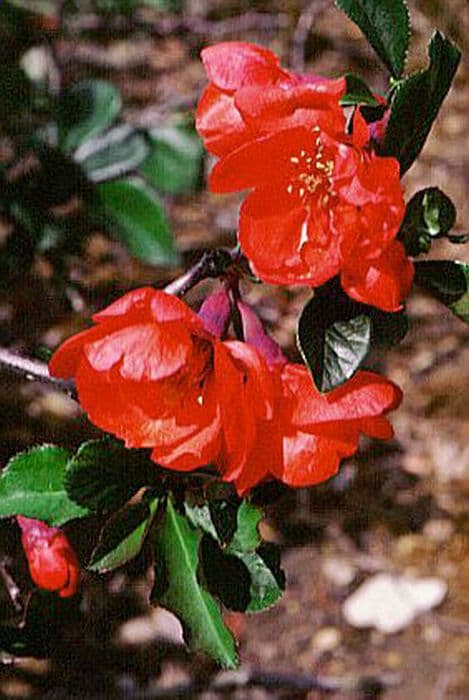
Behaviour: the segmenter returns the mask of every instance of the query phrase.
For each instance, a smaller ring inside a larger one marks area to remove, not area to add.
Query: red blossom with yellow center
[[[413,277],[413,265],[396,239],[405,211],[398,160],[378,157],[371,148],[369,128],[358,110],[354,115],[349,134],[339,100],[342,94],[335,81],[321,81],[314,77],[297,76],[281,69],[275,56],[264,49],[234,42],[209,48],[202,57],[211,81],[209,109],[206,95],[201,98],[196,125],[208,148],[221,157],[213,169],[209,180],[211,190],[218,193],[251,190],[241,207],[238,240],[254,271],[262,280],[274,284],[318,286],[339,274],[345,291],[356,300],[390,311],[397,311],[409,292]]]

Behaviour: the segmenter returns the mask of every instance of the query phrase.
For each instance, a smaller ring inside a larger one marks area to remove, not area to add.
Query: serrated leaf
[[[264,543],[258,548],[256,552],[245,552],[237,555],[247,568],[251,576],[250,600],[246,610],[247,613],[254,613],[263,611],[271,607],[280,599],[283,594],[285,586],[285,576],[280,564],[280,551],[275,545],[268,543]]]
[[[141,487],[152,485],[156,477],[156,467],[150,463],[146,454],[140,451],[128,449],[124,445],[108,438],[100,440],[93,440],[82,444],[76,453],[68,462],[64,482],[69,497],[78,504],[93,512],[106,513],[119,508],[135,494]]]
[[[195,190],[200,173],[203,154],[202,144],[196,134],[186,129],[174,127],[159,127],[151,130],[148,135],[151,146],[151,151],[147,158],[141,166],[140,171],[151,184],[160,191],[172,194],[179,194]]]
[[[186,514],[192,524],[201,529],[224,547],[226,552],[246,552],[253,551],[260,545],[260,539],[258,527],[263,515],[262,510],[245,499],[241,501],[235,494],[234,497],[213,498],[201,505],[194,505],[186,501],[184,505]]]
[[[258,528],[263,516],[262,510],[248,501],[244,499],[239,506],[236,516],[236,528],[232,538],[226,549],[227,552],[235,553],[239,552],[244,553],[254,552],[261,543]]]
[[[224,625],[219,607],[213,597],[202,586],[198,579],[197,572],[199,565],[199,549],[202,533],[191,526],[186,517],[177,512],[171,500],[168,499],[167,510],[155,533],[155,586],[151,595],[152,603],[166,607],[180,619],[183,626],[186,642],[192,650],[205,652],[226,668],[235,668],[238,663],[234,640],[229,630]]]
[[[469,265],[461,262],[440,260],[438,261],[424,261],[415,263],[415,282],[427,290],[448,307],[451,311],[465,322],[469,324]]]
[[[188,520],[193,527],[201,530],[205,533],[209,534],[213,539],[218,540],[218,535],[213,523],[208,503],[200,505],[189,503],[186,500],[184,504],[185,514]]]
[[[406,212],[398,237],[402,241],[408,255],[417,255],[430,249],[432,238],[441,237],[447,235],[455,223],[456,217],[456,210],[451,200],[437,187],[423,189],[414,195],[407,205]]]
[[[264,543],[254,551],[247,551],[237,550],[231,547],[224,549],[209,536],[205,535],[202,541],[200,552],[202,563],[203,576],[209,590],[220,599],[224,606],[231,610],[252,613],[258,612],[274,605],[281,596],[284,588],[284,575],[280,568],[278,551],[275,546]]]
[[[135,171],[148,155],[149,147],[144,137],[128,125],[121,125],[109,131],[104,135],[85,142],[74,154],[74,159],[81,167],[91,181],[95,183],[100,183],[116,179]]]
[[[224,606],[231,610],[249,612],[258,612],[274,604],[283,595],[284,577],[279,565],[279,557],[269,558],[266,553],[272,552],[269,546],[261,542],[258,527],[263,515],[262,510],[247,500],[239,500],[235,503],[225,498],[211,500],[210,505],[198,506],[196,512],[191,508],[191,518],[198,522],[205,533],[200,548],[200,553],[203,577],[209,590],[220,599]]]
[[[67,87],[63,92],[57,107],[57,118],[59,141],[59,147],[68,153],[73,152],[80,144],[102,132],[112,124],[119,115],[122,105],[120,93],[114,85],[106,81],[100,80],[85,80]]]
[[[68,497],[64,484],[65,471],[70,454],[67,450],[53,446],[43,445],[18,454],[9,461],[0,478],[0,517],[6,517],[20,515],[41,520],[53,526],[59,526],[73,519],[87,516],[89,511],[75,503]]]
[[[305,362],[310,370],[317,388],[322,392],[326,392],[342,384],[353,376],[360,367],[368,354],[371,342],[371,322],[369,316],[362,314],[343,320],[332,320],[327,312],[321,299],[315,296],[306,304],[299,319],[297,339],[299,348]]]
[[[401,174],[405,173],[415,160],[422,149],[440,108],[449,90],[460,60],[461,54],[458,48],[442,34],[436,31],[431,39],[428,50],[430,61],[428,68],[397,83],[393,91],[390,115],[386,130],[382,153],[397,158],[401,166]]]
[[[133,504],[116,514],[106,523],[101,532],[98,543],[92,554],[88,569],[101,573],[109,572],[127,563],[133,559],[140,553],[149,530],[156,515],[159,502],[158,498],[148,498],[137,504]]]
[[[147,264],[158,265],[176,265],[179,261],[179,257],[175,249],[172,235],[163,205],[157,194],[148,186],[137,178],[127,178],[121,180],[105,183],[98,185],[97,190],[100,205],[107,220],[108,228],[118,234],[120,238],[132,254]]]
[[[346,13],[349,18],[357,24],[373,48],[394,77],[399,77],[404,70],[410,34],[410,28],[408,8],[404,0],[335,0],[337,6]]]
[[[353,300],[343,291],[338,276],[315,290],[315,294],[305,306],[299,319],[297,341],[300,350],[319,390],[326,391],[338,386],[352,376],[363,364],[371,347],[378,346],[391,346],[400,342],[407,333],[408,323],[404,309],[398,312],[387,312]],[[368,321],[363,321],[364,316]]]
[[[345,74],[346,84],[346,92],[340,100],[340,104],[345,107],[347,106],[364,105],[372,107],[377,107],[381,105],[375,97],[368,86],[362,78],[352,73]]]

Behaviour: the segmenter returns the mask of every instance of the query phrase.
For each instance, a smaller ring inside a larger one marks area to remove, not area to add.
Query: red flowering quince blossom
[[[57,593],[61,597],[70,597],[77,592],[80,575],[80,566],[75,552],[64,532],[58,528],[50,527],[41,521],[24,517],[18,516],[17,521],[22,531],[22,544],[28,563],[30,574],[33,581],[39,588]]]
[[[275,477],[291,485],[313,484],[328,478],[336,472],[341,458],[356,451],[360,432],[379,437],[388,437],[393,433],[384,415],[400,402],[400,392],[392,383],[372,373],[362,372],[345,385],[325,396],[318,393],[305,367],[287,363],[278,345],[265,333],[259,320],[249,308],[240,303],[247,342],[220,340],[229,322],[230,303],[224,291],[206,299],[198,315],[181,301],[162,291],[144,288],[129,293],[94,316],[95,326],[68,339],[53,355],[49,368],[54,376],[75,378],[79,400],[94,424],[124,440],[127,447],[152,447],[151,457],[157,464],[179,471],[191,470],[206,464],[215,465],[225,481],[233,481],[241,494],[266,478]]]
[[[240,244],[254,271],[264,281],[275,284],[319,286],[339,273],[345,290],[352,298],[388,311],[397,311],[409,291],[413,278],[413,265],[396,239],[405,210],[398,160],[376,156],[371,147],[370,131],[359,110],[353,115],[351,135],[347,133],[345,117],[338,101],[344,90],[336,81],[308,79],[282,71],[275,56],[265,49],[235,42],[223,44],[204,50],[203,58],[211,83],[202,96],[198,111],[197,127],[208,149],[221,157],[212,170],[209,181],[211,190],[218,193],[251,190],[241,208],[239,223]]]
[[[321,394],[316,388],[306,367],[288,362],[273,339],[265,333],[260,321],[248,306],[240,303],[245,339],[263,352],[273,377],[275,398],[273,416],[271,420],[258,427],[256,442],[244,469],[225,474],[226,480],[233,480],[239,493],[247,491],[255,484],[270,476],[294,487],[309,486],[325,481],[337,473],[341,460],[355,453],[362,433],[375,438],[388,439],[393,436],[392,426],[384,415],[398,406],[403,398],[399,388],[384,377],[368,371],[361,371],[343,385],[326,394]]]
[[[196,115],[196,127],[208,150],[215,155],[223,156],[255,138],[268,135],[275,129],[297,126],[312,126],[323,123],[342,132],[344,128],[344,117],[339,101],[346,89],[345,79],[329,80],[315,75],[299,75],[282,69],[275,54],[259,46],[243,42],[224,42],[204,49],[201,55],[210,83],[205,89],[198,104]]]
[[[238,341],[221,342],[216,334],[223,332],[224,320],[230,312],[228,296],[210,298],[202,307],[200,317],[178,298],[151,288],[141,288],[127,294],[93,317],[97,325],[68,339],[54,354],[50,363],[51,375],[74,378],[80,402],[94,424],[124,440],[127,447],[152,448],[152,459],[163,466],[180,470],[190,470],[210,462],[222,469],[229,464],[231,469],[242,467],[255,438],[257,421],[271,417],[273,392],[270,373],[262,354],[252,346]]]

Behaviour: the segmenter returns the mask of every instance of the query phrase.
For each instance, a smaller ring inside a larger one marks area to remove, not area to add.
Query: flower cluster
[[[80,566],[75,552],[64,533],[58,528],[49,527],[39,520],[18,516],[17,520],[22,532],[22,544],[27,560],[32,580],[38,587],[48,591],[55,592],[61,597],[70,597],[77,592],[80,573]]]
[[[360,433],[383,438],[392,436],[392,429],[384,415],[398,405],[402,394],[391,382],[371,372],[358,372],[351,381],[325,395],[318,393],[305,366],[288,363],[277,344],[265,332],[259,320],[247,305],[239,303],[245,341],[223,340],[230,318],[230,300],[225,292],[217,293],[206,299],[198,315],[180,300],[162,291],[142,287],[127,294],[94,316],[95,326],[68,339],[54,354],[50,363],[51,374],[57,377],[74,378],[80,402],[94,424],[124,440],[127,447],[151,448],[151,459],[164,467],[184,472],[210,463],[226,481],[234,482],[240,494],[266,478],[274,477],[294,487],[315,484],[336,474],[341,458],[355,453]]]
[[[219,158],[210,175],[210,189],[216,193],[251,190],[241,208],[239,223],[239,241],[256,274],[264,281],[275,284],[318,286],[339,274],[343,288],[352,298],[387,311],[397,311],[408,293],[413,279],[413,265],[396,239],[405,209],[397,159],[378,157],[372,147],[374,133],[357,109],[349,121],[339,104],[345,89],[345,79],[333,80],[296,74],[283,70],[274,54],[258,46],[240,42],[227,42],[205,49],[202,57],[210,83],[203,94],[198,107],[196,126],[208,149]]]

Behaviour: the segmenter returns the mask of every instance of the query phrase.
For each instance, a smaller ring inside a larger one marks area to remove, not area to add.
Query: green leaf
[[[87,508],[92,512],[105,513],[119,508],[137,492],[141,487],[151,485],[156,481],[156,466],[149,462],[147,455],[143,451],[128,449],[124,445],[109,438],[100,440],[94,440],[82,444],[75,455],[68,461],[64,482],[69,497],[78,504]]]
[[[404,310],[397,312],[386,312],[351,299],[342,289],[338,278],[334,278],[324,285],[316,289],[314,295],[304,308],[299,320],[297,343],[318,389],[324,392],[338,386],[351,377],[363,364],[371,347],[394,345],[402,340],[409,328]]]
[[[227,552],[238,551],[254,551],[260,543],[258,527],[263,515],[262,510],[245,499],[241,500],[235,494],[218,498],[214,498],[209,495],[209,502],[201,505],[194,505],[186,500],[184,505],[186,515],[193,526],[201,529],[219,543]]]
[[[186,641],[192,650],[206,652],[225,668],[235,668],[238,663],[234,640],[230,632],[223,623],[219,607],[214,599],[202,586],[197,577],[199,562],[199,547],[202,536],[201,532],[193,528],[185,517],[177,512],[169,498],[166,512],[156,531],[155,546],[156,561],[155,568],[155,586],[152,592],[152,603],[166,607],[181,620]]]
[[[99,573],[111,571],[125,564],[137,556],[142,548],[146,537],[157,512],[159,500],[154,497],[139,503],[133,504],[119,512],[106,523],[100,534],[99,542],[92,554],[88,568]]]
[[[100,183],[119,178],[137,169],[147,156],[149,152],[149,147],[144,137],[128,125],[121,125],[109,131],[105,134],[85,142],[74,154],[75,161],[79,163],[90,180],[95,183]]]
[[[173,239],[162,203],[155,192],[143,182],[135,178],[128,178],[98,185],[97,190],[100,204],[108,220],[106,225],[116,232],[132,254],[147,264],[158,265],[178,265],[179,257],[175,249]]]
[[[70,454],[67,450],[49,445],[43,445],[18,454],[9,461],[0,478],[0,517],[6,517],[20,515],[41,520],[53,526],[59,526],[75,518],[85,517],[89,514],[88,510],[76,504],[68,497],[64,484],[65,471]]]
[[[330,321],[327,314],[322,313],[323,307],[314,296],[304,308],[299,320],[297,338],[300,351],[305,362],[310,370],[317,388],[322,392],[327,392],[342,384],[352,377],[362,364],[369,352],[371,340],[371,322],[369,317],[363,314],[344,320]]]
[[[349,72],[345,77],[346,81],[346,92],[340,100],[340,104],[345,107],[347,106],[364,105],[372,107],[377,107],[381,105],[375,97],[368,86],[362,78]]]
[[[57,118],[59,138],[59,146],[68,153],[73,151],[84,142],[100,133],[110,126],[119,115],[122,105],[120,93],[114,85],[106,81],[98,80],[86,80],[73,84],[64,90],[57,107]]]
[[[283,594],[285,578],[280,566],[280,559],[278,549],[273,545],[265,543],[260,546],[254,551],[244,551],[235,549],[231,547],[224,549],[209,536],[205,535],[202,541],[200,552],[202,564],[203,577],[208,589],[221,600],[224,606],[231,610],[242,612],[253,613],[259,612],[274,605]]]
[[[262,510],[247,500],[242,501],[237,511],[236,520],[236,529],[232,538],[226,550],[227,552],[236,553],[240,552],[245,553],[254,552],[261,543],[258,528],[263,516]]]
[[[390,115],[381,154],[392,156],[400,161],[402,175],[406,172],[415,160],[422,149],[443,101],[449,90],[460,60],[461,54],[457,47],[437,31],[433,36],[429,45],[430,64],[428,68],[397,83],[393,91]]]
[[[250,575],[251,582],[249,603],[245,610],[248,613],[253,613],[260,612],[271,607],[282,597],[285,587],[285,576],[280,564],[280,550],[274,545],[269,543],[265,543],[258,548],[256,552],[248,552],[240,553],[236,555],[245,565]]]
[[[273,546],[261,542],[258,527],[263,515],[262,510],[246,500],[224,498],[211,500],[208,505],[193,507],[185,506],[191,521],[198,524],[205,533],[200,548],[200,553],[203,578],[210,592],[219,598],[225,607],[231,610],[255,613],[273,605],[282,596],[284,585],[284,575],[279,566],[279,558]]]
[[[189,192],[195,189],[200,175],[203,152],[203,145],[194,132],[185,129],[174,127],[161,127],[151,130],[148,134],[152,149],[150,154],[141,166],[140,171],[144,176],[154,187],[163,192],[173,194]]]
[[[469,265],[455,261],[438,260],[440,261],[424,261],[415,263],[415,282],[424,288],[448,307],[451,311],[465,322],[469,324]]]
[[[410,31],[409,15],[407,5],[403,0],[335,0],[337,6],[345,12],[350,19],[356,23],[378,55],[394,77],[399,77],[404,70],[409,41]]]
[[[456,210],[451,200],[437,187],[422,190],[414,195],[407,205],[406,212],[399,234],[399,238],[404,245],[409,255],[417,255],[430,249],[432,238],[446,236],[454,225],[456,218]]]

